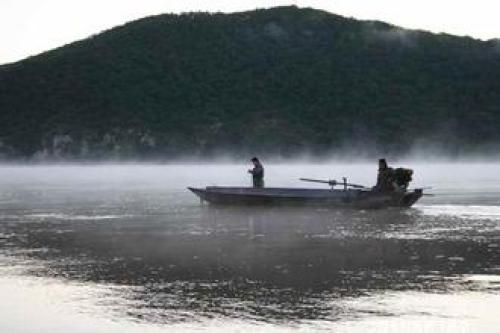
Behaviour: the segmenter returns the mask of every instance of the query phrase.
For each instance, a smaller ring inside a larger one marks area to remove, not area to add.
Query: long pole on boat
[[[339,182],[335,180],[322,180],[306,178],[300,178],[301,181],[311,182],[328,184],[328,185],[332,186],[339,185],[343,185],[354,188],[361,189],[370,189],[362,185],[344,182]]]

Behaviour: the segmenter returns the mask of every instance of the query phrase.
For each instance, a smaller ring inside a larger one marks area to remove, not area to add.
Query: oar
[[[343,182],[339,182],[335,180],[321,180],[305,178],[300,178],[301,181],[311,182],[322,183],[327,184],[331,186],[340,185],[344,185],[344,183]],[[349,183],[345,183],[345,185],[351,187],[361,189],[368,189],[368,188],[362,185]]]
[[[337,181],[333,180],[321,180],[305,178],[299,178],[299,180],[309,182],[323,183],[331,185],[336,185],[337,183]]]

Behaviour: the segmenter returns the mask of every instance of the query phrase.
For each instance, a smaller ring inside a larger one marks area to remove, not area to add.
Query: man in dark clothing
[[[373,190],[383,192],[394,192],[395,188],[393,181],[393,169],[388,166],[385,159],[379,159],[379,166],[377,178],[377,182]]]
[[[251,174],[252,174],[253,183],[253,187],[260,188],[264,187],[264,169],[262,165],[257,157],[253,157],[251,160],[252,164],[253,162],[254,168],[247,171]]]

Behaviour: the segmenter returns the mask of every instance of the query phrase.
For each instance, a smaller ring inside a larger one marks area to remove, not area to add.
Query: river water
[[[0,332],[27,332],[189,332],[193,331],[270,332],[331,330],[337,332],[498,332],[500,300],[500,163],[441,164],[402,163],[415,169],[414,186],[433,186],[428,192],[435,195],[422,198],[412,209],[360,210],[340,210],[309,208],[215,208],[201,205],[198,199],[186,190],[186,186],[225,185],[249,185],[245,165],[128,165],[0,166]],[[348,176],[350,182],[372,185],[376,176],[376,164],[333,164],[315,164],[266,165],[266,186],[319,187],[323,185],[300,183],[299,177],[327,179]]]

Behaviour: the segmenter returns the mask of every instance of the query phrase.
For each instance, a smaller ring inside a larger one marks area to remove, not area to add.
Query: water
[[[249,184],[245,165],[0,166],[0,294],[0,332],[150,332],[193,331],[270,332],[331,330],[341,332],[498,332],[500,295],[500,164],[410,164],[416,172],[415,186],[433,186],[434,197],[424,197],[414,208],[406,210],[393,209],[368,211],[297,208],[213,208],[200,206],[198,199],[186,190],[186,186]],[[327,178],[349,176],[349,181],[373,185],[377,165],[309,165],[267,165],[266,186],[322,186],[298,182],[298,177]]]

